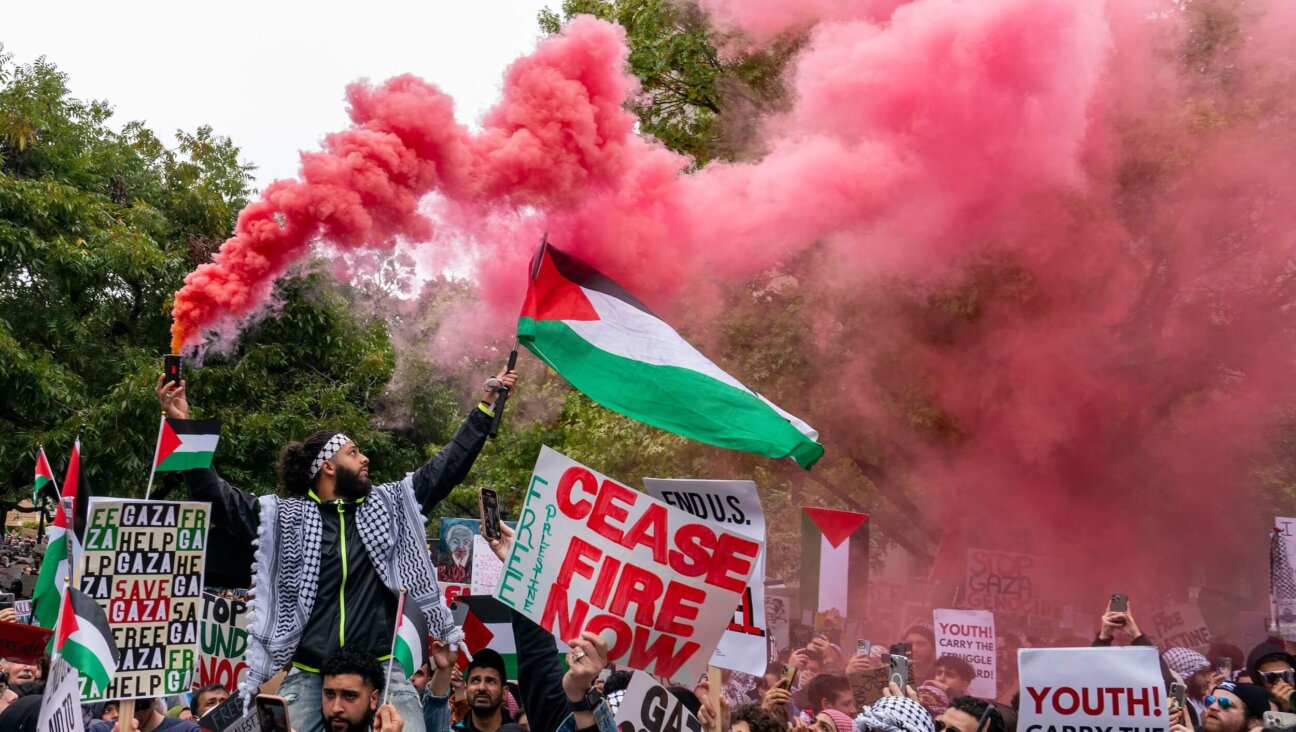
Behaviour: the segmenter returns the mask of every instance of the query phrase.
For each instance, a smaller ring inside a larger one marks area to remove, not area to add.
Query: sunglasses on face
[[[1239,708],[1239,704],[1228,698],[1215,696],[1206,696],[1203,700],[1204,705],[1208,708],[1213,705],[1217,704],[1221,710],[1226,711],[1230,709]]]
[[[1261,675],[1267,685],[1272,685],[1276,683],[1280,680],[1286,681],[1287,683],[1292,684],[1296,678],[1296,670],[1289,669],[1284,671],[1262,672]]]

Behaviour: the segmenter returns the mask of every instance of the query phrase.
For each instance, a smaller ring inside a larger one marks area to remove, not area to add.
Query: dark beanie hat
[[[1239,697],[1245,708],[1248,717],[1252,719],[1261,719],[1266,711],[1269,711],[1269,703],[1270,693],[1264,688],[1254,684],[1242,684],[1229,681],[1223,681],[1216,685],[1215,690],[1222,690],[1227,691]]]
[[[1296,668],[1296,658],[1286,651],[1284,647],[1270,640],[1259,644],[1248,654],[1247,669],[1253,682],[1260,683],[1259,667],[1263,662],[1271,660],[1281,660],[1285,661],[1294,668]]]
[[[495,669],[498,673],[501,681],[507,680],[507,677],[503,658],[498,652],[489,648],[479,650],[474,654],[472,659],[468,664],[466,673],[464,675],[465,681],[474,668],[479,668]]]

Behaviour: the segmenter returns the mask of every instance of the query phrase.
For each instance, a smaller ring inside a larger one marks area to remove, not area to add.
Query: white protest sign
[[[46,732],[82,732],[84,728],[80,704],[80,684],[77,672],[61,657],[57,657],[51,666],[44,690],[36,729]]]
[[[503,568],[503,564],[496,555],[485,538],[478,534],[473,534],[472,570],[470,588],[470,595],[489,595],[493,594],[498,584]]]
[[[668,504],[685,510],[699,518],[728,526],[738,533],[763,543],[765,539],[765,521],[755,482],[743,480],[680,480],[644,478],[645,491],[651,496]],[[765,578],[764,553],[762,549],[734,615],[711,660],[711,664],[721,668],[745,672],[763,667],[768,661],[768,627],[765,611]]]
[[[996,643],[995,620],[992,612],[972,610],[935,609],[933,613],[936,643],[936,656],[953,655],[967,661],[973,668],[975,675],[968,690],[972,696],[993,700],[997,695],[996,676]]]
[[[1168,727],[1165,695],[1157,648],[1147,647],[1030,649],[1019,650],[1021,697],[1018,728],[1019,732],[1163,732]]]
[[[1275,538],[1278,543],[1273,549],[1269,564],[1270,568],[1271,607],[1276,619],[1276,626],[1272,629],[1283,635],[1296,634],[1296,518],[1275,517]]]
[[[1157,640],[1162,651],[1174,647],[1180,647],[1205,651],[1209,648],[1212,639],[1212,635],[1204,619],[1196,602],[1189,602],[1171,608],[1153,613],[1151,617],[1152,623],[1152,637]]]
[[[14,610],[17,617],[17,622],[25,624],[30,624],[32,612],[32,601],[28,599],[16,600],[14,604]]]
[[[584,630],[601,634],[609,643],[609,662],[691,684],[702,676],[739,603],[763,545],[645,495],[601,475],[545,446],[530,481],[511,552],[496,597],[562,639],[575,638]]]
[[[221,597],[210,593],[203,593],[203,612],[197,672],[194,676],[193,688],[219,683],[229,691],[234,692],[247,673],[248,666],[244,659],[248,646],[248,633],[249,609],[245,601]]]
[[[703,732],[700,723],[674,696],[653,680],[648,673],[634,672],[617,712],[615,721],[618,732]]]

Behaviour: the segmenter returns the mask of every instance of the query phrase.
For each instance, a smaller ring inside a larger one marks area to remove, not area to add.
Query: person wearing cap
[[[1204,698],[1205,709],[1198,727],[1202,732],[1238,732],[1263,726],[1263,715],[1269,708],[1269,694],[1264,688],[1251,684],[1241,684],[1230,681],[1225,681],[1217,684],[1209,695]],[[1174,725],[1173,729],[1183,725]]]
[[[1284,647],[1271,641],[1266,641],[1255,647],[1248,656],[1247,670],[1253,683],[1267,689],[1283,711],[1292,711],[1292,696],[1296,688],[1296,657],[1286,651]]]
[[[369,461],[358,444],[337,430],[318,430],[304,441],[285,445],[278,461],[279,495],[258,496],[235,489],[211,468],[182,471],[190,499],[211,503],[212,544],[256,545],[252,580],[257,589],[250,606],[246,676],[238,690],[247,701],[282,668],[290,667],[278,693],[287,700],[289,715],[299,729],[312,730],[321,727],[321,665],[335,651],[343,647],[391,664],[390,652],[400,592],[424,613],[430,635],[453,644],[463,638],[443,600],[426,546],[425,516],[464,479],[486,441],[498,385],[514,389],[516,372],[502,373],[453,438],[436,456],[401,480],[374,486],[369,479]],[[409,732],[424,732],[422,710],[417,693],[402,673],[394,673],[388,694]],[[155,391],[165,417],[188,420],[190,409],[184,381],[175,386],[159,378]]]
[[[909,627],[903,634],[903,641],[910,644],[911,649],[910,658],[911,664],[910,679],[917,684],[935,677],[936,652],[934,631],[929,621],[920,621]]]
[[[1162,657],[1166,665],[1182,679],[1187,691],[1187,700],[1194,707],[1198,720],[1204,710],[1203,700],[1211,686],[1212,666],[1205,656],[1193,650],[1180,647],[1173,647],[1166,650]]]

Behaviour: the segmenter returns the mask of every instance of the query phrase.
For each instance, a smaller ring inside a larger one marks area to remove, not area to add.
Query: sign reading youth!
[[[609,662],[690,683],[701,677],[742,596],[764,544],[670,506],[601,475],[545,446],[536,464],[497,595],[499,599],[565,641],[586,630],[601,634],[609,644]]]
[[[1021,695],[1018,730],[1022,732],[1163,732],[1169,726],[1157,648],[1148,646],[1121,648],[1024,649],[1019,652]]]
[[[79,582],[80,589],[104,609],[120,654],[119,666],[108,689],[98,698],[82,698],[83,702],[111,699],[134,699],[182,694],[189,691],[190,675],[198,660],[205,546],[207,537],[209,504],[196,502],[170,502],[93,498],[90,503]]]
[[[996,661],[997,657],[994,615],[988,611],[937,609],[933,611],[937,656],[954,655],[968,662],[973,668],[975,675],[968,690],[972,696],[990,699],[996,697]]]

